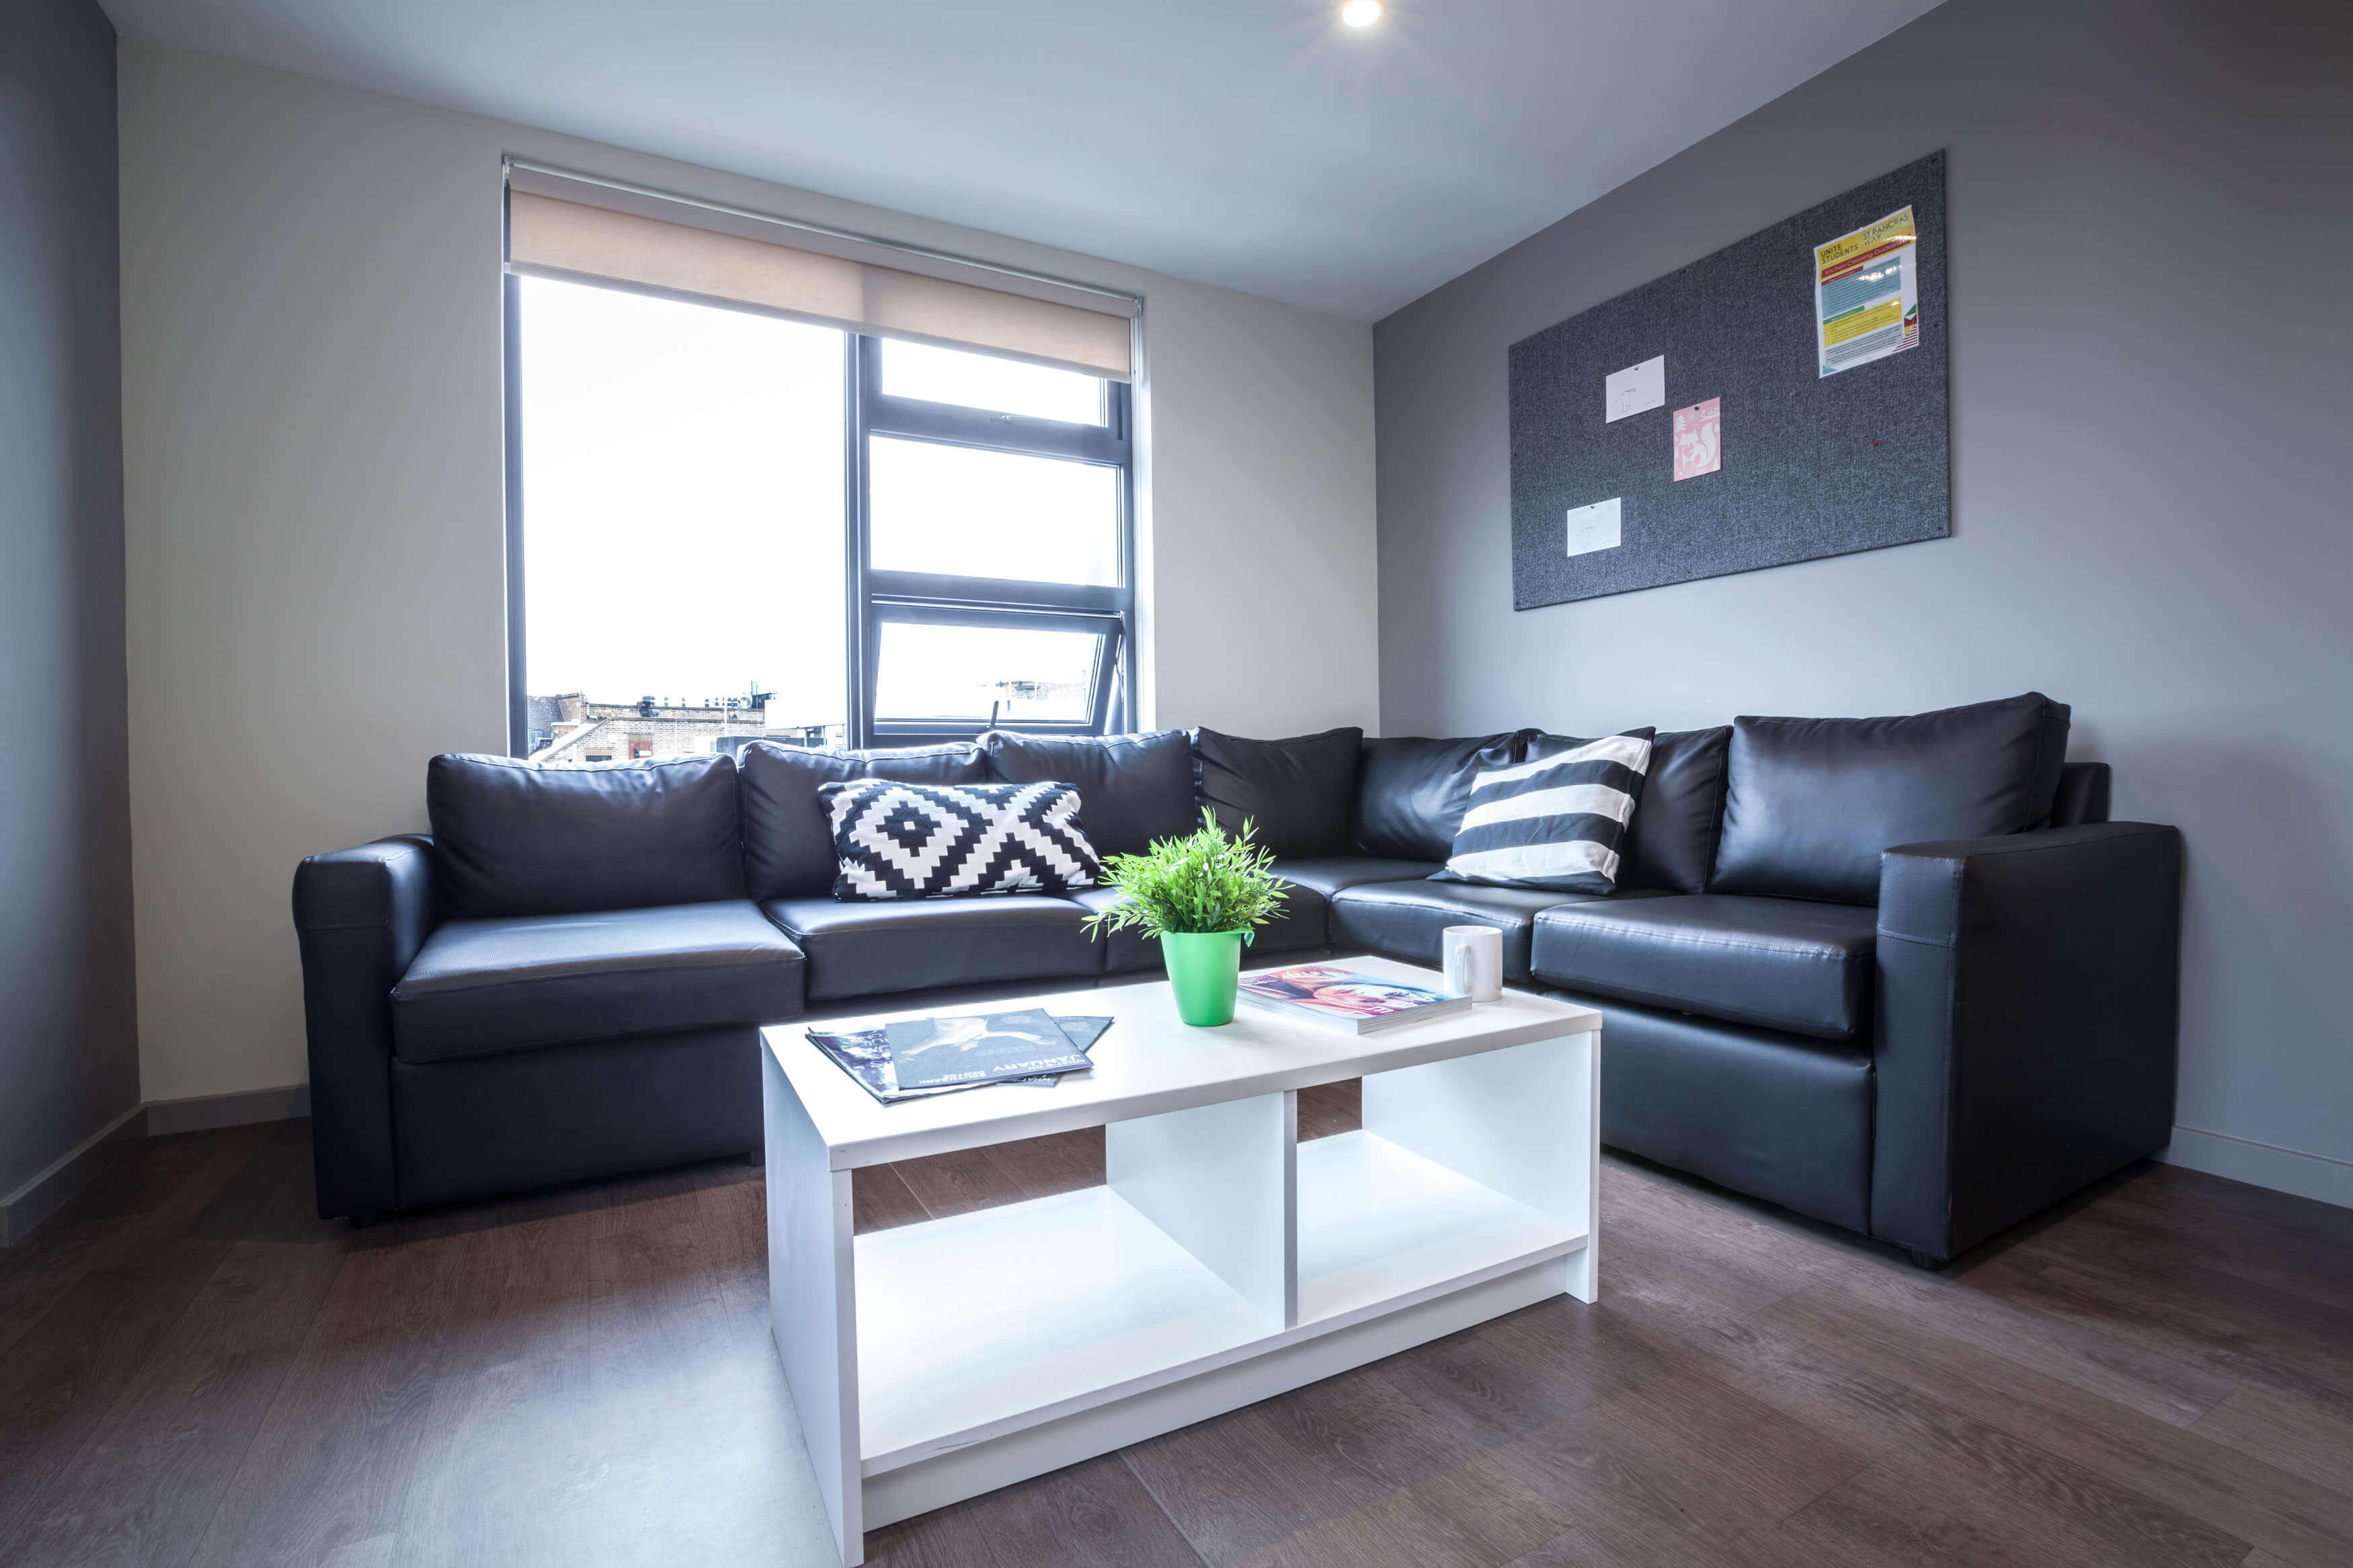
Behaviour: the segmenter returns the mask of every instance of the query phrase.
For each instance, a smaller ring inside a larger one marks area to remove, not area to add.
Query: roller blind
[[[826,248],[781,242],[803,233],[776,223],[780,238],[753,237],[762,221],[744,215],[711,214],[724,228],[568,199],[529,188],[518,178],[510,187],[509,263],[517,272],[605,279],[746,304],[849,331],[988,351],[1121,381],[1129,380],[1132,300],[1103,293],[1082,304],[1090,291],[912,252],[902,258],[924,270],[884,264],[871,255],[891,253],[881,245],[810,230],[806,236]],[[707,211],[681,205],[681,214],[703,217]]]

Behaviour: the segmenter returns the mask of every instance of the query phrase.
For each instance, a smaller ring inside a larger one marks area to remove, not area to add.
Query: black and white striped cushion
[[[1080,792],[1059,782],[987,785],[924,785],[866,779],[822,784],[818,793],[830,817],[838,869],[834,891],[837,900],[880,901],[1019,891],[1060,892],[1096,885],[1102,868],[1079,821]]]
[[[1478,772],[1446,868],[1456,879],[1556,891],[1608,894],[1613,890],[1625,829],[1636,806],[1650,762],[1654,731],[1647,728],[1589,742],[1542,735],[1530,743],[1530,759],[1515,766]]]

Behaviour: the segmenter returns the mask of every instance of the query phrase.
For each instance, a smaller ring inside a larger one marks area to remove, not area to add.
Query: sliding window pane
[[[1093,686],[1103,638],[1097,632],[937,625],[885,621],[881,626],[875,717],[884,721],[942,720],[987,722],[994,712],[998,723],[1082,721],[1092,717]]]
[[[728,751],[760,734],[797,743],[839,740],[845,719],[843,332],[569,282],[522,279],[520,364],[527,691],[532,753],[550,763],[615,761]]]
[[[1086,425],[1103,426],[1107,416],[1106,383],[1103,379],[1075,372],[1042,367],[987,355],[888,339],[881,343],[882,394],[961,405],[994,412]]]
[[[1110,467],[1049,458],[878,437],[870,439],[871,566],[881,570],[1092,585],[1118,584],[1118,470]]]

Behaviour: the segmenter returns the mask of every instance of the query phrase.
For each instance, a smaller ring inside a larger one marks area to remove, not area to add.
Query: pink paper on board
[[[1718,471],[1721,466],[1721,397],[1674,411],[1672,417],[1673,479],[1677,481]]]

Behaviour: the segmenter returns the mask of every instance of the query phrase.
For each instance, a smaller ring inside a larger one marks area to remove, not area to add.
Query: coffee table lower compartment
[[[873,1529],[1054,1470],[1260,1401],[1565,1293],[1569,1258],[1562,1256],[1409,1306],[1340,1325],[1310,1325],[1244,1348],[1239,1360],[1213,1357],[1203,1368],[1068,1415],[862,1479],[863,1528]]]

